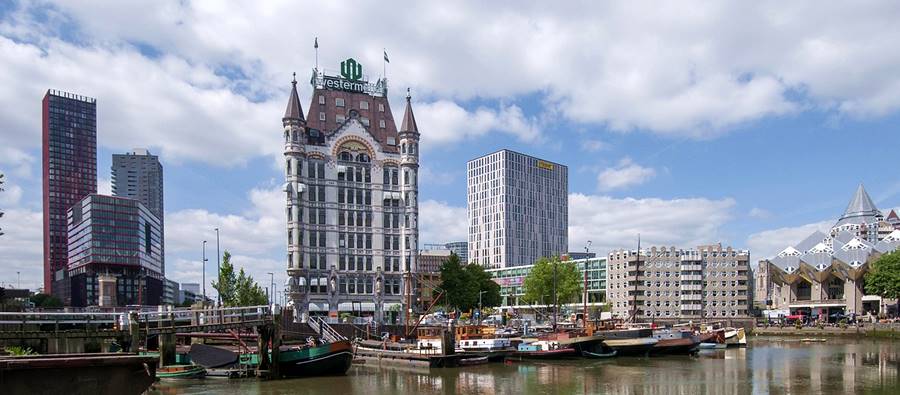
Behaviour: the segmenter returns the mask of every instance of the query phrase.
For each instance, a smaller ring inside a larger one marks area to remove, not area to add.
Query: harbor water
[[[759,338],[751,338],[750,347],[702,351],[698,356],[622,357],[603,360],[575,359],[571,360],[497,363],[459,368],[434,369],[368,364],[354,365],[346,376],[264,381],[253,379],[232,380],[208,378],[201,380],[156,383],[149,393],[154,394],[401,394],[429,395],[434,394],[767,394],[772,393],[811,394],[838,394],[871,393],[900,394],[900,342],[885,340],[830,339],[822,343],[801,343],[798,338]]]

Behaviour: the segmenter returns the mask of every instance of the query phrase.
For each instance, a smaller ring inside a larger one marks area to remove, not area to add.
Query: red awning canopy
[[[784,318],[791,319],[802,319],[806,316],[802,315],[789,315]]]

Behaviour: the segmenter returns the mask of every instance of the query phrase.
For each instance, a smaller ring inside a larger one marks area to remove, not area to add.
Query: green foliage
[[[223,304],[228,307],[264,305],[268,304],[268,299],[264,291],[242,267],[235,275],[234,266],[231,262],[231,254],[226,250],[223,255],[223,259],[218,280],[211,285],[218,291]]]
[[[4,348],[10,355],[17,356],[36,355],[37,353],[33,351],[30,347],[11,346]]]
[[[443,298],[443,303],[452,308],[464,311],[478,308],[480,292],[485,291],[481,296],[482,307],[490,307],[499,306],[501,301],[499,284],[493,281],[491,275],[485,271],[483,267],[474,263],[463,266],[456,254],[452,254],[449,258],[442,263],[441,270],[441,283],[439,288],[445,291]],[[440,292],[436,290],[435,296]]]
[[[235,296],[237,280],[234,270],[234,266],[231,262],[231,256],[230,252],[226,250],[223,255],[218,277],[217,281],[212,284],[212,287],[217,290],[223,303],[227,305],[230,302],[235,300]]]
[[[42,308],[58,308],[63,307],[63,303],[57,298],[47,294],[36,294],[30,297],[31,302],[35,304],[35,307]]]
[[[889,299],[897,299],[900,295],[900,250],[898,250],[883,255],[871,264],[869,271],[865,277],[865,289],[867,293],[880,296]]]
[[[581,295],[583,278],[575,263],[571,261],[560,262],[558,258],[548,258],[544,257],[537,261],[531,271],[525,279],[523,284],[524,290],[523,300],[528,303],[553,305],[554,273],[554,265],[556,273],[556,292],[559,305],[577,301]]]

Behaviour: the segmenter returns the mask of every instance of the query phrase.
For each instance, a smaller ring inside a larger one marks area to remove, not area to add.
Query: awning
[[[784,318],[789,319],[802,319],[807,316],[803,315],[789,315]]]
[[[309,311],[316,311],[320,312],[325,311],[329,311],[329,304],[327,303],[309,303],[308,308]]]
[[[375,303],[371,302],[343,302],[338,304],[338,311],[343,312],[351,312],[355,311],[360,312],[375,312]]]
[[[880,296],[874,295],[865,295],[862,297],[862,301],[876,301],[881,302],[882,298]]]
[[[846,307],[846,303],[836,302],[809,302],[805,303],[791,303],[789,308],[815,308],[836,307]]]

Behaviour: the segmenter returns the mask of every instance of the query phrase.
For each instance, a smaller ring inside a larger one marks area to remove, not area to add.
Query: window
[[[360,109],[367,110],[369,109],[369,103],[366,101],[361,101],[360,104]]]
[[[346,117],[342,114],[337,114],[336,117],[336,122],[338,123],[342,123],[345,121]]]
[[[324,121],[326,120],[326,116],[325,112],[320,112],[319,115],[319,119],[320,121]]]
[[[379,103],[378,107],[378,111],[380,112],[384,112],[385,111],[384,106],[383,104]]]
[[[324,95],[319,95],[318,98],[318,102],[323,105],[326,104]]]
[[[335,98],[335,105],[338,107],[343,107],[345,106],[345,102],[343,98]]]
[[[360,120],[363,125],[367,127],[370,126],[370,122],[368,118],[364,117],[361,117]]]
[[[387,139],[387,144],[391,146],[396,146],[396,138],[393,136],[388,136]]]
[[[382,129],[386,127],[385,121],[383,120],[379,120],[379,128],[383,128]]]

